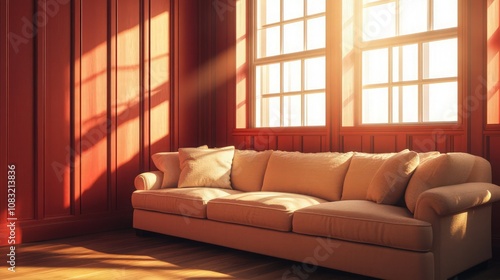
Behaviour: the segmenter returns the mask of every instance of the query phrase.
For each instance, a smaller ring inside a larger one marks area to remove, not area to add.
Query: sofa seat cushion
[[[215,188],[208,188],[200,187],[198,188],[181,188],[150,190],[137,190],[132,195],[132,205],[134,209],[139,209],[181,215],[188,217],[202,218],[206,218],[206,206],[208,201],[215,198],[226,196],[241,192],[235,190]]]
[[[264,228],[282,231],[291,231],[292,225],[292,216],[295,210],[305,207],[326,202],[325,200],[311,196],[296,194],[276,192],[249,192],[217,198],[209,201],[207,208],[207,215],[208,219],[220,221]]]
[[[396,206],[380,204],[371,201],[355,200],[330,202],[308,207],[295,211],[293,219],[293,231],[298,233],[377,245],[389,247],[423,252],[428,251],[432,248],[432,228],[430,223],[415,219],[409,211],[405,208]]]

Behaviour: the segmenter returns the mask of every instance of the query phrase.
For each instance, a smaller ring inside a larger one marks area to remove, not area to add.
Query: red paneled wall
[[[0,166],[16,165],[16,195],[17,241],[22,242],[131,226],[130,194],[133,190],[133,178],[137,173],[154,168],[149,156],[155,152],[175,150],[179,147],[206,144],[213,146],[235,145],[239,148],[270,149],[310,152],[336,151],[391,152],[408,148],[419,151],[438,150],[444,152],[463,151],[484,156],[492,163],[495,184],[500,184],[500,130],[498,125],[486,125],[486,112],[484,79],[487,60],[486,50],[499,51],[498,40],[485,38],[486,29],[485,14],[494,1],[484,1],[485,5],[479,5],[474,1],[467,2],[471,11],[463,34],[471,43],[461,50],[466,54],[465,67],[472,71],[462,85],[466,94],[462,102],[466,105],[459,125],[448,126],[383,128],[379,127],[341,127],[339,114],[335,114],[341,98],[330,98],[328,127],[301,129],[259,129],[245,128],[248,123],[248,25],[240,19],[247,14],[247,0],[4,0],[0,5]],[[2,183],[0,187],[0,236],[6,236],[7,208],[7,185]],[[493,236],[495,246],[500,247],[500,209],[496,204],[493,215]],[[6,169],[0,172],[0,182],[8,182]]]
[[[0,190],[0,236],[7,236],[7,165],[16,165],[16,243],[131,226],[131,210],[130,195],[134,189],[133,180],[138,173],[152,168],[151,154],[160,151],[169,151],[181,146],[197,145],[199,136],[198,93],[199,40],[198,1],[190,0],[0,0],[0,163],[2,167]],[[0,238],[0,245],[6,244],[6,238]]]

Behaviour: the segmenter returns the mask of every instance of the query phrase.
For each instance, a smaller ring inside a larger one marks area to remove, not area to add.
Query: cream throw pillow
[[[230,175],[234,153],[234,146],[229,146],[229,147],[209,149],[197,148],[179,148],[179,159],[181,172],[179,177],[178,188],[189,187],[211,187],[231,189]]]
[[[276,151],[271,154],[264,178],[262,191],[286,192],[313,196],[319,198],[331,201],[339,200],[341,196],[343,182],[353,153],[335,153],[337,152],[315,153],[285,152]]]
[[[231,173],[231,181],[233,189],[234,189],[246,192],[259,191],[261,190],[265,172],[268,164],[269,159],[272,153],[272,150],[258,152],[253,150],[235,150]]]
[[[161,153],[156,153],[152,155],[153,162],[158,169],[158,170],[163,172],[163,180],[160,188],[173,188],[177,187],[179,177],[181,170],[180,171],[178,152],[159,152]]]
[[[419,164],[419,156],[416,152],[405,150],[395,155],[392,156],[385,161],[375,174],[368,187],[366,199],[382,204],[388,204],[393,205],[399,202],[404,193],[411,176]]]
[[[178,152],[160,152],[152,155],[152,160],[154,164],[158,170],[163,172],[163,178],[161,188],[173,188],[177,187],[178,182],[179,178],[181,172],[179,159]],[[203,145],[198,148],[204,149],[208,149],[208,145]]]

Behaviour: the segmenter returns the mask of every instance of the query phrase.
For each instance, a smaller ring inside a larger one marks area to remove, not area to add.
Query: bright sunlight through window
[[[363,4],[354,9],[362,21],[362,35],[354,38],[363,38],[354,44],[360,45],[361,61],[361,124],[367,124],[449,122],[456,122],[458,118],[458,51],[457,28],[458,16],[457,0],[401,0],[385,1],[363,0]]]
[[[254,36],[253,59],[254,127],[281,127],[326,126],[327,94],[336,100],[336,96],[344,93],[326,91],[327,75],[342,75],[339,67],[334,65],[328,71],[326,60],[335,53],[327,45],[327,19],[334,16],[327,13],[327,5],[333,5],[328,10],[342,9],[343,27],[343,39],[349,38],[350,42],[337,42],[342,45],[351,44],[354,72],[344,68],[344,74],[352,83],[354,105],[349,110],[354,115],[354,125],[453,122],[458,122],[459,91],[458,82],[458,0],[348,0],[328,2],[324,0],[255,0],[253,4]]]
[[[324,126],[326,121],[326,97],[325,93],[326,77],[326,58],[325,54],[326,36],[326,0],[256,0],[255,5],[255,28],[256,39],[254,52],[255,100],[255,127],[262,127]]]

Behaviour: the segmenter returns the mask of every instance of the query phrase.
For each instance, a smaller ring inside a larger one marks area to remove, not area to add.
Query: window
[[[342,95],[341,106],[344,126],[371,124],[386,124],[458,122],[458,109],[460,105],[459,74],[458,0],[348,0],[336,1],[314,0],[255,0],[253,4],[253,31],[252,74],[254,127],[325,126],[326,120],[327,96]],[[326,88],[326,80],[335,76],[342,75],[342,92]],[[341,47],[327,46],[326,41],[334,30],[342,30],[342,42],[337,42]],[[342,66],[330,65],[325,62],[340,51],[342,52]],[[342,10],[342,21],[333,21],[334,15],[327,11]],[[340,26],[327,26],[327,21],[331,24]]]
[[[326,5],[325,0],[256,0],[255,5],[255,27],[254,34],[256,34],[254,53],[255,121],[255,127],[324,126],[326,118],[326,109],[325,105],[326,63],[325,47],[326,37]]]
[[[359,7],[354,7],[355,17],[361,21],[362,33],[354,37],[359,39],[355,44],[359,46],[361,75],[361,124],[453,122],[458,121],[458,34],[457,36],[458,9],[456,0],[399,0],[385,1],[363,0]]]

